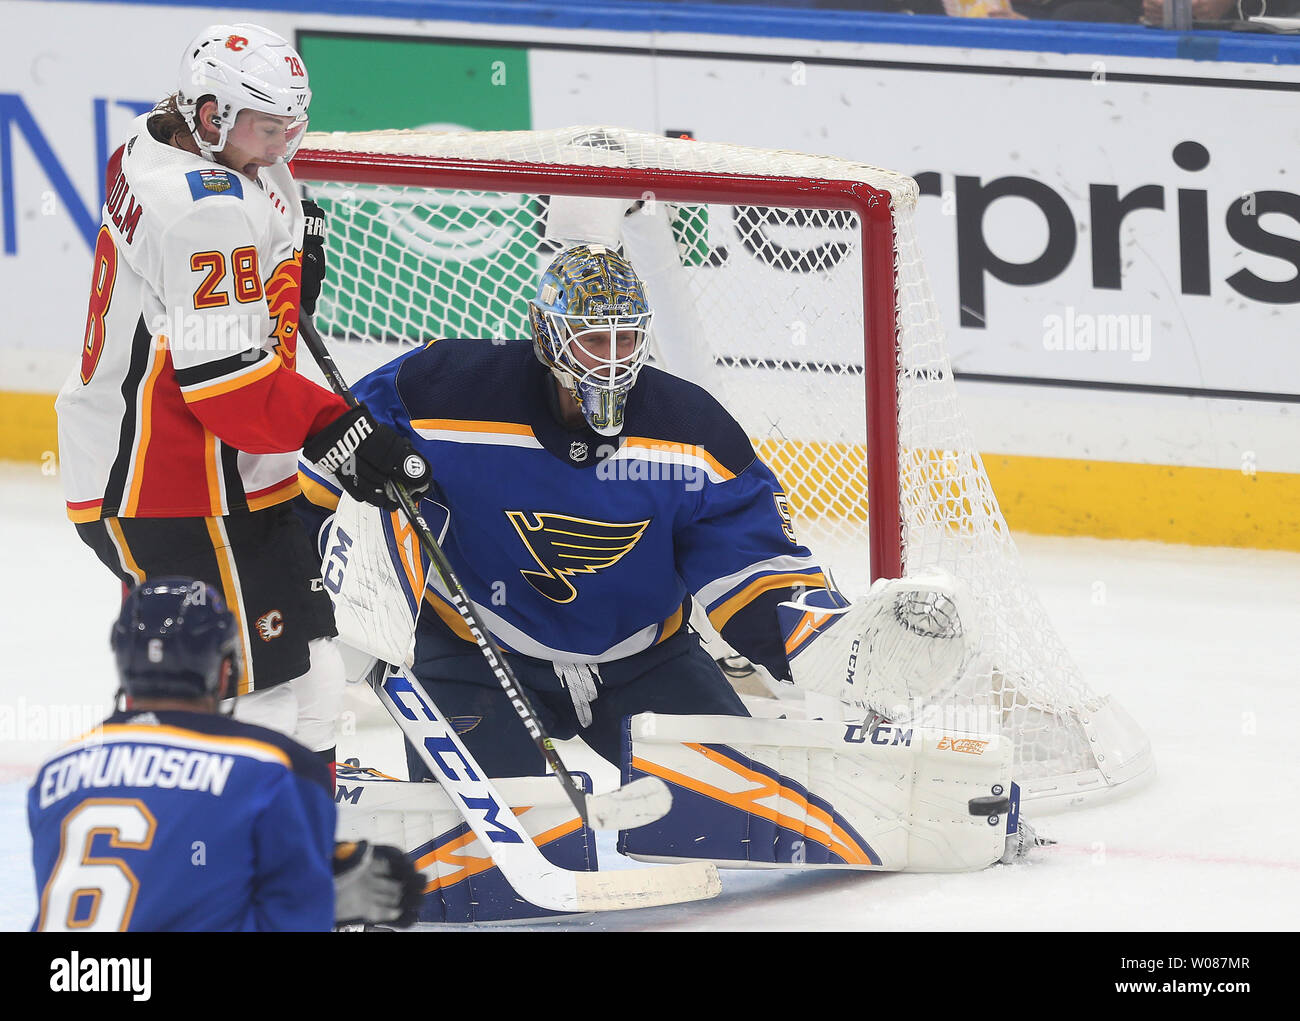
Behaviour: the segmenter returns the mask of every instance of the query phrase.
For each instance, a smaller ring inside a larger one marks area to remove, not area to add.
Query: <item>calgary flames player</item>
[[[344,679],[330,602],[320,580],[319,559],[288,503],[298,493],[297,452],[329,465],[356,499],[395,507],[387,483],[398,479],[415,493],[428,489],[428,468],[403,438],[296,372],[297,317],[313,312],[325,270],[323,214],[313,203],[301,201],[287,165],[305,132],[311,93],[303,60],[284,38],[253,24],[207,27],[183,51],[177,92],[138,120],[107,166],[108,195],[94,252],[90,298],[80,362],[57,398],[61,463],[69,514],[83,540],[128,587],[159,575],[190,575],[218,587],[235,616],[244,666],[235,713],[244,720],[280,730],[331,760]]]

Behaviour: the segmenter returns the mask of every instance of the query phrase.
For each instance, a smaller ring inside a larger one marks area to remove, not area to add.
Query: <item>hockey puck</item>
[[[983,796],[970,799],[968,803],[969,814],[976,816],[986,816],[1006,814],[1010,809],[1010,799],[1006,797]]]

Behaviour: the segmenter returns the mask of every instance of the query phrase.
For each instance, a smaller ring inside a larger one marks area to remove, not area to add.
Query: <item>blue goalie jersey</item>
[[[785,493],[733,417],[704,389],[652,367],[644,367],[628,398],[623,431],[614,438],[562,424],[552,375],[536,360],[531,343],[449,339],[434,342],[397,359],[361,380],[353,391],[376,418],[407,436],[431,465],[435,484],[423,508],[435,531],[446,525],[443,549],[499,644],[508,651],[548,661],[611,663],[646,650],[684,628],[693,597],[704,605],[713,626],[740,652],[782,677],[789,674],[774,608],[796,590],[827,587],[824,571],[796,539]],[[472,640],[451,603],[435,584],[424,590],[424,564],[402,519],[393,514],[391,547],[404,560],[413,598],[428,601],[419,628],[435,627]],[[306,461],[301,465],[304,494],[323,515],[337,505],[339,486]]]
[[[34,931],[324,931],[334,926],[333,856],[335,815],[329,772],[319,759],[284,735],[214,714],[162,711],[116,713],[98,729],[45,763],[29,792],[28,807],[39,908]]]

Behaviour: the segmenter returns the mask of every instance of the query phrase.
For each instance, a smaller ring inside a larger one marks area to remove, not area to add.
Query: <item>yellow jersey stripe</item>
[[[495,421],[482,421],[447,419],[421,419],[411,421],[411,426],[415,430],[502,434],[535,437],[531,427],[525,424]]]
[[[337,509],[341,494],[337,493],[311,476],[301,471],[298,475],[298,481],[303,495],[314,505],[333,511]]]
[[[272,353],[269,357],[257,363],[250,369],[236,376],[209,385],[190,388],[180,388],[186,403],[194,403],[222,395],[255,383],[279,369],[282,364],[280,357]]]
[[[761,577],[752,582],[735,595],[708,613],[709,620],[713,627],[720,632],[733,616],[759,596],[770,590],[797,585],[802,585],[808,588],[824,588],[827,584],[824,574],[819,571],[807,574],[797,574],[785,573]]]
[[[244,662],[240,677],[238,694],[246,694],[254,688],[253,667],[247,625],[243,612],[240,587],[232,553],[219,519],[206,517],[205,522],[216,558],[228,609],[235,618]]]
[[[725,467],[702,446],[686,443],[674,443],[669,441],[644,437],[629,436],[624,439],[624,447],[636,450],[645,450],[659,452],[681,460],[699,459],[707,463],[714,472],[725,481],[736,478],[735,474]]]
[[[288,478],[281,484],[269,491],[247,499],[249,511],[258,511],[294,498],[301,491],[297,476]]]
[[[144,465],[151,436],[153,415],[152,410],[152,403],[155,386],[166,363],[167,351],[164,338],[160,337],[154,353],[154,358],[144,385],[142,393],[140,417],[140,431],[131,476],[130,488],[122,515],[128,517],[136,516],[143,483]]]
[[[289,756],[281,749],[275,745],[252,738],[218,735],[210,735],[169,725],[107,724],[91,739],[91,743],[98,741],[126,741],[137,740],[148,743],[174,744],[191,747],[201,750],[227,750],[234,754],[243,754],[278,762],[288,768],[292,767]]]
[[[119,520],[115,517],[111,517],[104,520],[111,538],[119,553],[121,563],[125,571],[133,576],[137,585],[145,581],[145,573],[135,560],[126,540]]]

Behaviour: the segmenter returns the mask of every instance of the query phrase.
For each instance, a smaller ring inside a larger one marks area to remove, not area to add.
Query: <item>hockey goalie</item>
[[[1008,737],[927,724],[967,671],[978,667],[965,587],[941,571],[923,576],[877,582],[866,596],[849,606],[830,589],[815,589],[776,608],[792,676],[780,681],[759,665],[773,697],[744,699],[754,716],[636,713],[625,718],[620,766],[624,784],[648,775],[664,780],[672,794],[671,809],[659,819],[619,833],[618,851],[635,859],[654,862],[711,861],[721,868],[826,868],[924,872],[968,871],[1022,859],[1039,840],[1020,816]],[[341,638],[379,658],[413,663],[416,626],[406,576],[387,567],[401,558],[391,537],[399,535],[381,513],[344,497],[326,546],[348,546],[348,562],[327,558],[327,583],[335,592]],[[355,835],[422,846],[434,837],[433,813],[441,810],[443,830],[459,822],[430,789],[340,767],[340,785],[367,793],[370,823],[387,817],[389,829]],[[570,868],[595,868],[595,842],[575,817],[554,783],[538,777],[507,777],[498,782],[513,805],[531,806],[530,831],[553,861]],[[490,874],[470,907],[452,883],[440,888],[437,918],[452,921],[518,920],[547,914],[522,905]],[[458,867],[446,875],[456,880],[465,872]],[[374,814],[381,803],[391,814]]]
[[[435,484],[419,508],[464,590],[433,569],[410,521],[394,508],[371,508],[348,498],[321,464],[302,463],[303,493],[317,510],[325,588],[331,591],[342,642],[385,664],[382,686],[408,739],[409,780],[438,779],[445,791],[465,773],[493,777],[532,841],[567,871],[595,867],[590,829],[563,804],[530,729],[523,726],[459,604],[465,595],[501,650],[547,736],[578,737],[622,770],[625,787],[666,790],[660,809],[621,828],[620,850],[637,859],[725,866],[950,871],[981,868],[1021,852],[1022,840],[1009,744],[1000,737],[909,724],[911,706],[939,698],[971,657],[960,587],[943,577],[882,582],[864,601],[849,605],[796,534],[782,486],[729,413],[705,389],[647,364],[651,313],[645,289],[628,260],[594,242],[564,250],[543,274],[530,310],[532,342],[442,338],[365,376],[353,390],[372,415],[407,439],[432,468]],[[429,891],[441,900],[422,918],[477,921],[537,917],[530,893],[500,886],[503,847],[476,848],[443,823],[398,837],[424,867],[440,869]],[[727,681],[688,624],[695,606],[729,643],[770,675],[780,709],[758,719]],[[456,820],[426,787],[383,789],[389,818]],[[371,786],[399,781],[339,776],[369,804]],[[412,729],[427,720],[446,728],[432,735]],[[453,779],[441,753],[459,762]],[[462,868],[468,848],[481,857]]]

